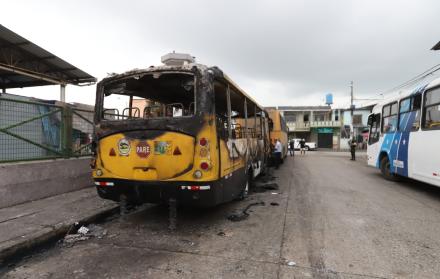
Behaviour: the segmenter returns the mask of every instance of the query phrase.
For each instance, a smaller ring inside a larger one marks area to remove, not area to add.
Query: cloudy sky
[[[31,1],[16,0],[2,2],[1,24],[100,79],[112,72],[123,72],[130,69],[160,64],[160,56],[171,51],[191,53],[200,63],[219,66],[262,105],[322,105],[326,93],[333,92],[336,106],[346,106],[349,102],[349,82],[354,80],[356,98],[377,98],[379,94],[407,80],[440,62],[440,53],[428,50],[440,39],[439,17],[440,1],[418,0],[409,1],[401,0],[319,0],[286,1],[268,0],[242,0],[206,1],[201,0],[119,1]],[[82,88],[67,86],[67,101],[94,104],[95,86]],[[58,87],[35,88],[10,91],[17,94],[54,99],[58,99]]]

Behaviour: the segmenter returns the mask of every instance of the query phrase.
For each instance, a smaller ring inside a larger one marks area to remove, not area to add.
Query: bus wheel
[[[125,195],[121,195],[120,198],[120,215],[123,216],[127,214],[128,214],[129,211],[128,206],[128,201],[126,196]]]
[[[381,172],[385,179],[392,181],[398,181],[399,179],[399,177],[395,174],[392,173],[390,169],[390,162],[387,156],[385,156],[385,157],[381,159],[380,166]]]
[[[267,174],[267,170],[268,166],[267,165],[267,161],[264,165],[263,163],[263,166],[260,172],[260,175],[263,176]]]
[[[248,197],[249,194],[249,190],[251,186],[251,174],[250,174],[246,176],[246,179],[244,187],[238,198],[238,200],[243,200]]]

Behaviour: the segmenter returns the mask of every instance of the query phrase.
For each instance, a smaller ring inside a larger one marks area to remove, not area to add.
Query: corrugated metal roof
[[[83,71],[33,43],[1,25],[0,26],[0,88],[16,88],[56,84],[68,84],[81,85],[96,82],[96,78]]]
[[[440,41],[431,49],[434,50],[440,50]]]

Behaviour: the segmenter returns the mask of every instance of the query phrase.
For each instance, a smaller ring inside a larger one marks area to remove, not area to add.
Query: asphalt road
[[[179,209],[178,229],[174,233],[167,229],[167,208],[160,206],[149,206],[142,210],[123,217],[118,217],[100,225],[108,232],[104,237],[77,242],[71,247],[58,246],[30,258],[2,275],[6,278],[440,278],[440,189],[412,181],[396,182],[385,181],[376,169],[367,167],[364,160],[350,161],[347,153],[311,152],[304,156],[289,157],[279,170],[273,172],[274,180],[267,178],[259,181],[259,185],[276,182],[280,189],[254,193],[244,201],[234,202],[211,209]],[[228,214],[244,209],[248,204],[264,200],[265,206],[257,205],[250,208],[248,218],[239,222],[233,222],[227,219]]]

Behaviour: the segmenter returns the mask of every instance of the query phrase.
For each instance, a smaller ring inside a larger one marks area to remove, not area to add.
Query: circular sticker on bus
[[[123,156],[128,156],[130,152],[130,143],[127,139],[123,138],[119,140],[118,145],[118,150],[120,155]]]
[[[136,152],[139,157],[143,158],[147,158],[150,154],[150,147],[147,142],[139,142],[136,147]]]

